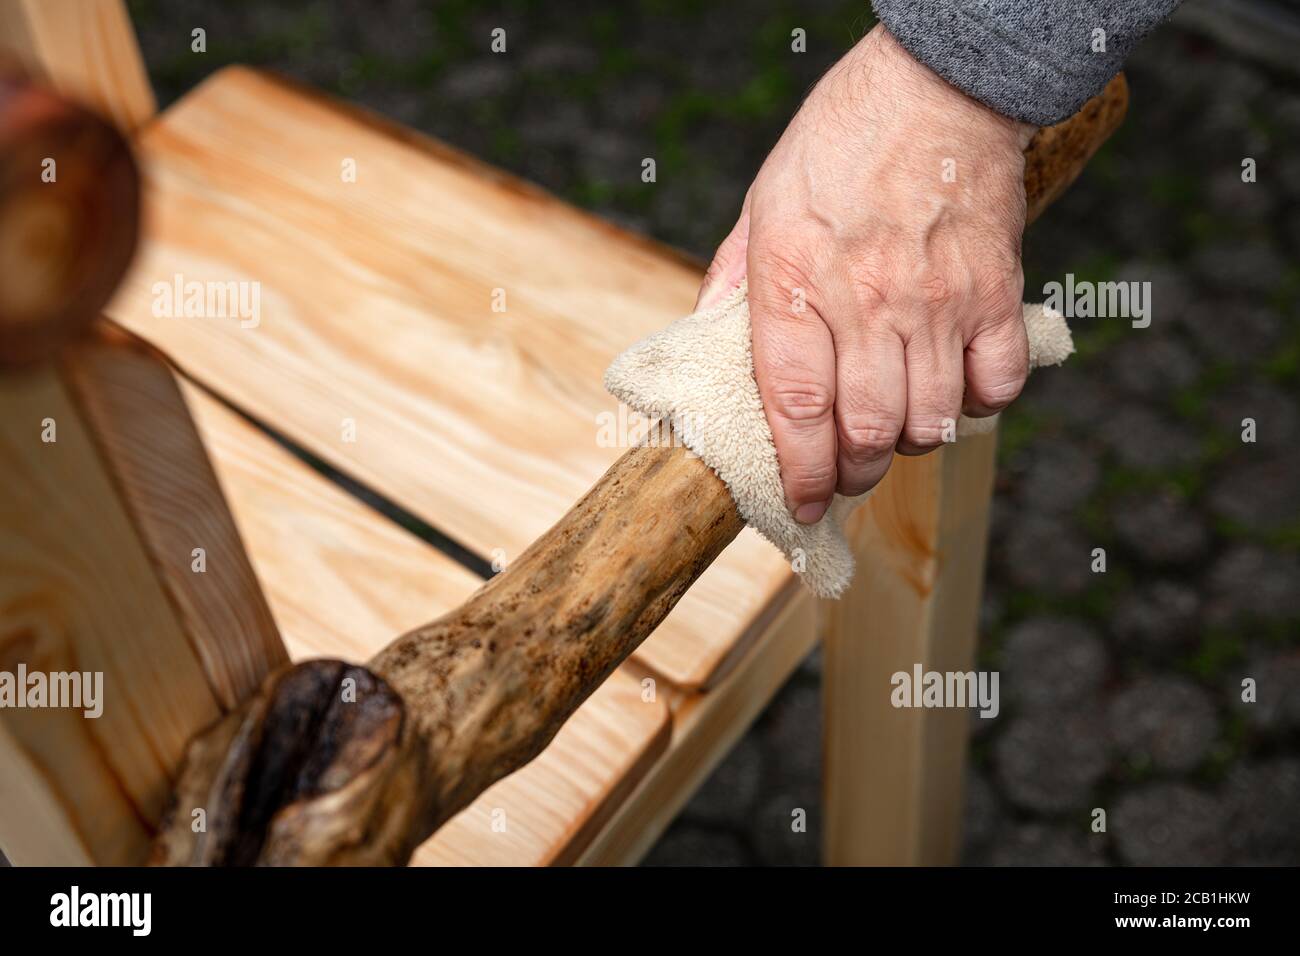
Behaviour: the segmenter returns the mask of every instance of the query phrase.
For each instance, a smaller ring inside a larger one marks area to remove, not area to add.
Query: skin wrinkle
[[[987,415],[1011,399],[1028,360],[1020,343],[999,328],[1018,319],[1020,285],[1018,247],[1024,219],[1022,127],[959,92],[906,53],[882,28],[876,28],[830,70],[814,88],[770,154],[747,194],[747,212],[722,247],[706,283],[730,288],[749,273],[755,374],[775,441],[788,503],[792,508],[829,501],[833,491],[860,493],[881,478],[888,463],[845,440],[876,450],[882,433],[898,435],[898,451],[919,453],[939,445],[945,420],[959,415],[967,377],[984,402],[967,409]],[[863,354],[863,329],[871,329],[876,351],[891,364]],[[804,313],[793,312],[795,288],[803,289]],[[897,347],[881,349],[881,330],[897,338]],[[955,163],[955,181],[944,181],[948,162]],[[700,305],[710,302],[707,288],[701,291]]]

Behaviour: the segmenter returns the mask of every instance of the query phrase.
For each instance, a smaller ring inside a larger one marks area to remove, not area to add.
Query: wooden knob
[[[127,142],[115,128],[94,113],[11,71],[0,72],[0,366],[19,366],[45,360],[88,327],[108,301],[132,259],[139,231],[139,175]]]

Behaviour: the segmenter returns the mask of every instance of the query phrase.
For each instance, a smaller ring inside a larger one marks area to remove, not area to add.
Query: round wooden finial
[[[11,71],[0,71],[0,366],[19,366],[48,359],[98,317],[126,270],[135,249],[139,228],[139,174],[124,136],[102,118]]]

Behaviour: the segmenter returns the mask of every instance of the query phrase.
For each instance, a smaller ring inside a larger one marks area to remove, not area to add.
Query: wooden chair
[[[105,312],[108,321],[158,348],[170,365],[105,328],[40,375],[1,379],[4,468],[32,458],[33,422],[57,407],[63,458],[25,469],[27,503],[51,494],[68,503],[58,524],[36,528],[15,497],[4,519],[26,529],[17,581],[0,592],[0,660],[67,661],[108,674],[108,692],[132,701],[97,722],[0,711],[0,845],[15,863],[136,863],[143,859],[186,739],[240,699],[280,660],[324,655],[363,660],[394,636],[459,604],[481,579],[309,467],[250,421],[296,445],[482,559],[507,563],[566,511],[624,450],[597,443],[598,415],[617,411],[601,387],[601,371],[620,349],[690,310],[702,275],[698,262],[614,227],[444,145],[349,105],[251,69],[225,68],[157,115],[127,14],[119,0],[0,0],[1,41],[63,91],[93,105],[130,134],[144,177],[144,234],[134,264]],[[890,707],[889,674],[913,667],[963,671],[972,668],[996,440],[984,435],[923,458],[901,458],[850,528],[861,569],[846,599],[817,606],[776,551],[747,530],[691,589],[657,632],[584,704],[540,757],[486,792],[417,851],[418,864],[620,864],[637,862],[819,639],[825,648],[824,856],[827,863],[950,863],[959,850],[967,713]],[[158,301],[174,283],[255,283],[261,297],[257,319],[159,316]],[[31,602],[68,582],[41,579],[33,541],[53,549],[92,524],[101,536],[78,546],[95,592],[76,595],[81,611]],[[111,521],[78,509],[100,500],[115,502]],[[203,548],[208,572],[193,573],[195,548]],[[126,427],[148,406],[148,430]]]

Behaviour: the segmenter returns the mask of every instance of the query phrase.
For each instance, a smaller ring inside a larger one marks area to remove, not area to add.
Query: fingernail
[[[829,500],[801,505],[794,513],[795,520],[799,523],[809,525],[814,524],[822,518],[828,508]]]

